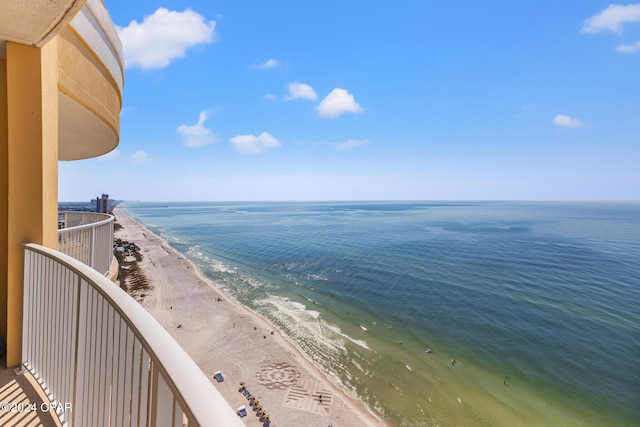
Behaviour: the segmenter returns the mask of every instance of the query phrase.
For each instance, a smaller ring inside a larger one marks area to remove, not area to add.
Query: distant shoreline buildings
[[[121,201],[119,200],[110,199],[108,194],[102,194],[102,195],[86,202],[58,202],[58,212],[66,211],[79,212],[91,212],[112,214],[113,210]]]
[[[108,194],[102,194],[102,196],[96,198],[96,212],[98,213],[102,213],[109,214],[112,212],[114,205],[113,201],[110,199]]]

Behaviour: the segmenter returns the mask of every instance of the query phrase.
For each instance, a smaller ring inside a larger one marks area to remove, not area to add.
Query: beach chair
[[[238,407],[237,412],[237,414],[241,417],[247,416],[247,411],[245,405],[241,405],[243,406]]]
[[[218,381],[216,382],[220,382],[224,381],[224,379],[222,375],[221,371],[216,371],[218,372],[215,372],[213,377]]]

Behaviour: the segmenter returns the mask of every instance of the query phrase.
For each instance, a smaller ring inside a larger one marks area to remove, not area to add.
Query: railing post
[[[81,418],[84,414],[85,409],[84,404],[84,392],[85,376],[84,372],[85,364],[85,353],[86,332],[87,305],[84,299],[87,286],[83,286],[82,279],[79,275],[77,281],[78,290],[74,308],[77,314],[77,321],[75,325],[75,348],[71,349],[74,360],[73,391],[73,400],[72,425],[81,425],[82,420]]]
[[[92,227],[91,230],[91,234],[90,255],[90,267],[95,268],[95,249],[96,231],[96,227]]]

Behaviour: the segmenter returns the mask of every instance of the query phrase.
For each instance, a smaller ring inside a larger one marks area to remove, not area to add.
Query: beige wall
[[[23,256],[23,244],[29,242],[41,244],[48,247],[57,248],[57,211],[58,97],[57,74],[58,69],[57,44],[55,39],[40,49],[14,43],[7,43],[6,75],[7,111],[5,116],[7,125],[7,167],[3,173],[7,189],[7,197],[1,200],[7,210],[5,230],[7,246],[6,253],[6,273],[2,283],[6,288],[6,305],[2,308],[6,313],[6,330],[1,332],[5,335],[7,346],[7,366],[20,365],[21,359]]]
[[[7,287],[6,283],[7,277],[7,239],[8,225],[7,221],[8,213],[8,137],[7,100],[7,91],[6,60],[0,59],[0,336],[5,341],[7,334]]]

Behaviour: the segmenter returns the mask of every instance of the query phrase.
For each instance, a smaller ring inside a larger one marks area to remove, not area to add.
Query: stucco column
[[[58,73],[56,40],[54,39],[43,47],[39,48],[8,42],[6,63],[7,99],[7,145],[8,149],[7,188],[7,226],[6,325],[7,367],[21,364],[22,305],[23,287],[23,243],[31,242],[57,249],[57,232],[58,128]]]
[[[7,91],[6,60],[0,58],[0,336],[6,340],[7,322],[6,310],[7,300],[7,259],[8,207],[8,162],[7,95]]]

